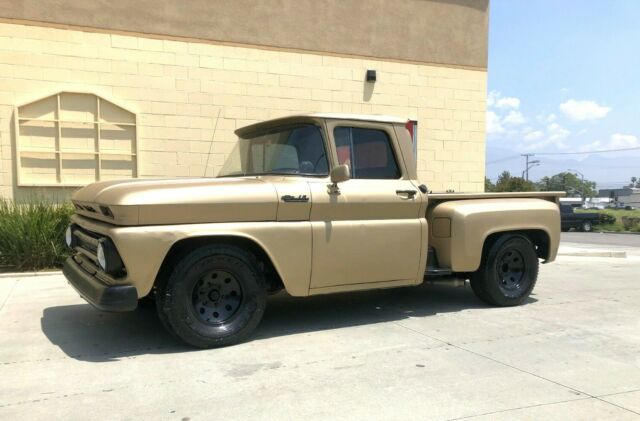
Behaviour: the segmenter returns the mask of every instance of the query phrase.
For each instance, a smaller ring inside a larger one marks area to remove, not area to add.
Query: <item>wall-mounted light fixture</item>
[[[367,70],[366,73],[366,82],[376,83],[377,77],[376,70]]]

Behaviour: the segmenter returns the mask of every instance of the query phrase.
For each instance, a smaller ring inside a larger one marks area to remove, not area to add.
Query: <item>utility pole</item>
[[[529,153],[525,154],[520,155],[524,157],[525,157],[525,169],[523,172],[523,177],[527,182],[529,179],[529,170],[533,167],[539,165],[540,165],[540,161],[536,160],[530,161],[529,158],[534,156],[536,155],[532,153]]]
[[[570,169],[567,170],[570,171],[571,171],[576,174],[581,176],[581,195],[583,203],[584,203],[585,199],[585,192],[584,177],[583,173],[580,172],[576,170]]]

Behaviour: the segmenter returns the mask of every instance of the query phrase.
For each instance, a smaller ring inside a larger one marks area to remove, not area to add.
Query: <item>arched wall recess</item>
[[[75,92],[64,91],[16,107],[15,119],[17,181],[18,186],[81,186],[97,181],[124,178],[134,178],[138,176],[138,154],[136,114],[93,93]]]

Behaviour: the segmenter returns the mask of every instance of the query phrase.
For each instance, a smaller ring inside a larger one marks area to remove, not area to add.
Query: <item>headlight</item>
[[[107,269],[107,264],[105,254],[104,247],[102,242],[100,242],[97,247],[97,256],[98,262],[102,270],[106,271]]]
[[[68,247],[71,248],[72,248],[73,235],[72,231],[71,226],[68,226],[65,233],[65,241]]]
[[[108,238],[101,238],[99,241],[96,251],[96,255],[100,268],[107,273],[114,276],[120,276],[124,271],[124,265],[120,256],[113,242]]]

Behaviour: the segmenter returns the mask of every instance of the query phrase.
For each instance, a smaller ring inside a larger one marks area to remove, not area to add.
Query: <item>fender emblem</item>
[[[285,195],[280,198],[285,202],[308,202],[309,200],[308,196],[306,195],[300,195],[296,196],[290,195]]]

